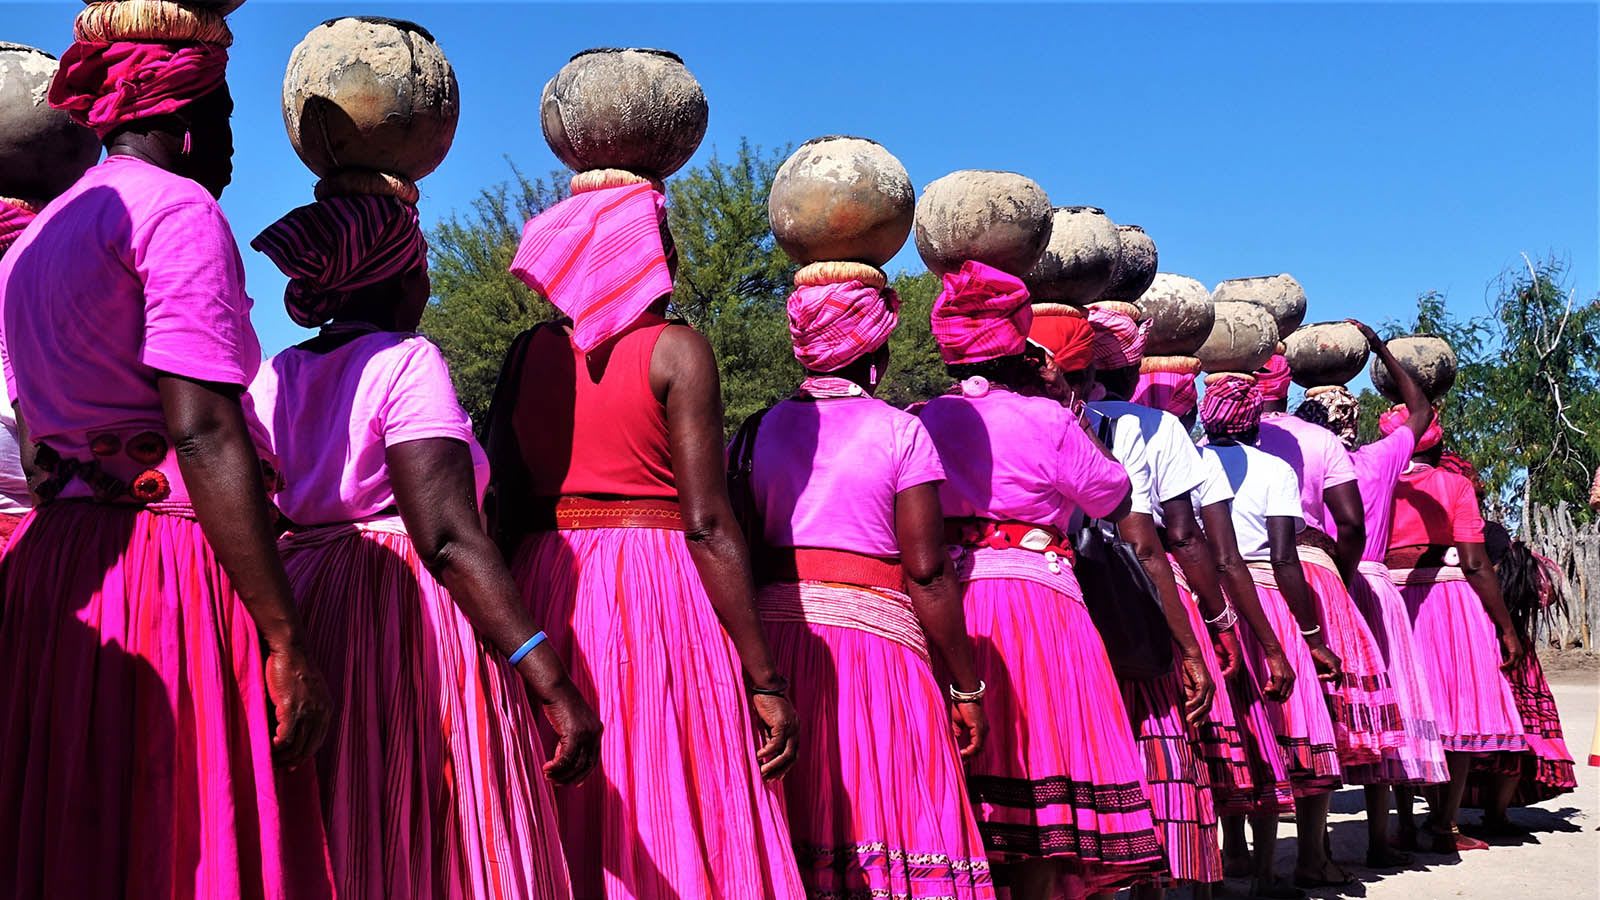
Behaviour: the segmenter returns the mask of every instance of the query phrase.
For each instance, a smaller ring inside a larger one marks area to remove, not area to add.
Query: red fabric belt
[[[1392,548],[1386,553],[1385,564],[1391,569],[1410,569],[1443,567],[1451,564],[1446,561],[1446,555],[1452,547],[1437,545],[1414,545]]]
[[[531,516],[533,530],[576,530],[606,528],[653,528],[683,531],[682,514],[677,500],[630,498],[605,500],[572,496],[540,501]]]
[[[1022,549],[1042,554],[1052,552],[1067,560],[1069,565],[1074,561],[1074,553],[1060,530],[1056,527],[1008,520],[994,520],[979,518],[955,518],[946,520],[946,543],[993,549]]]
[[[759,555],[756,568],[761,583],[813,581],[882,588],[899,592],[904,590],[904,572],[899,560],[874,557],[847,551],[812,548],[764,548]]]

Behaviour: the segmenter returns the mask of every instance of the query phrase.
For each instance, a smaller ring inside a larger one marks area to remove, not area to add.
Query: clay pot
[[[1191,356],[1206,340],[1213,328],[1215,316],[1210,292],[1196,279],[1168,273],[1158,273],[1137,302],[1145,320],[1150,322],[1145,354],[1153,356]]]
[[[825,261],[857,261],[881,268],[902,248],[909,234],[914,214],[915,194],[908,174],[900,161],[878,143],[857,137],[828,136],[807,141],[781,165],[774,179],[768,203],[769,221],[780,248],[799,265]]]
[[[1294,382],[1305,388],[1324,386],[1344,385],[1357,376],[1366,364],[1369,351],[1368,342],[1359,329],[1347,322],[1325,322],[1300,327],[1285,342],[1284,354]]]
[[[1083,305],[1099,299],[1110,281],[1120,250],[1120,240],[1115,226],[1102,210],[1094,207],[1057,207],[1053,214],[1049,241],[1039,261],[1024,278],[1033,299],[1037,301],[1055,301]]]
[[[1446,394],[1456,379],[1458,362],[1453,350],[1444,339],[1430,336],[1407,336],[1388,341],[1387,345],[1401,367],[1413,377],[1430,400],[1436,402]],[[1390,373],[1379,357],[1372,360],[1370,375],[1375,388],[1386,397],[1395,402],[1400,402],[1400,397]]]
[[[73,123],[65,112],[51,108],[45,98],[57,68],[57,59],[45,51],[19,44],[0,42],[0,195],[42,205],[61,193],[99,159],[100,143],[93,131]]]
[[[1213,301],[1247,301],[1259,304],[1267,309],[1277,324],[1279,341],[1285,340],[1304,321],[1307,305],[1305,292],[1299,283],[1288,273],[1275,275],[1229,279],[1218,284],[1213,291]]]
[[[1214,302],[1214,324],[1207,338],[1193,355],[1201,360],[1204,371],[1211,373],[1225,372],[1252,373],[1263,366],[1271,357],[1277,341],[1277,324],[1264,307],[1253,302],[1233,300]]]
[[[937,275],[958,270],[966,260],[978,261],[1021,278],[1036,266],[1050,238],[1052,211],[1046,192],[1034,181],[1016,173],[985,170],[961,170],[945,176],[927,185],[915,206],[915,235],[916,248],[927,267]]]
[[[659,181],[677,170],[690,159],[702,141],[707,127],[708,107],[701,86],[677,55],[662,50],[599,48],[576,54],[544,87],[541,99],[541,124],[547,143],[562,162],[577,172],[607,168],[624,169]]]
[[[322,178],[342,169],[374,170],[416,180],[430,173],[443,161],[452,143],[459,115],[459,89],[453,69],[432,36],[420,26],[406,21],[372,17],[347,17],[328,21],[313,29],[292,51],[283,83],[283,114],[291,144],[304,163]]]
[[[1143,293],[1151,286],[1158,272],[1158,256],[1156,245],[1146,232],[1138,225],[1116,225],[1119,239],[1119,253],[1113,266],[1112,275],[1099,299],[1138,302]]]

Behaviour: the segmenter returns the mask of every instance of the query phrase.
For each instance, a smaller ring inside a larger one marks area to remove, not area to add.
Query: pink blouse
[[[1287,413],[1264,415],[1259,428],[1259,449],[1288,463],[1298,477],[1305,523],[1330,535],[1336,534],[1336,526],[1326,505],[1324,494],[1328,489],[1355,481],[1356,473],[1348,451],[1336,435],[1327,429]]]
[[[1362,560],[1384,562],[1390,538],[1394,516],[1394,498],[1399,481],[1414,451],[1416,438],[1410,429],[1402,427],[1383,439],[1363,446],[1351,453],[1365,514],[1366,539]]]

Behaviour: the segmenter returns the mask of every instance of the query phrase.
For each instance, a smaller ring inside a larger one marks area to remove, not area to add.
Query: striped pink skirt
[[[280,545],[297,604],[311,641],[309,652],[328,678],[336,714],[317,761],[325,823],[339,896],[347,898],[560,898],[571,897],[535,715],[519,678],[479,637],[452,598],[423,565],[398,518],[312,529],[285,538]]]
[[[599,768],[581,785],[557,792],[557,809],[575,895],[580,898],[787,898],[804,896],[783,814],[782,785],[763,782],[756,757],[757,737],[737,655],[710,604],[680,531],[650,528],[600,528],[538,533],[525,539],[512,568],[526,603],[605,724]]]
[[[1255,784],[1250,763],[1249,736],[1240,724],[1240,716],[1228,689],[1229,683],[1224,677],[1207,625],[1176,558],[1169,554],[1168,558],[1192,629],[1201,648],[1205,663],[1216,687],[1210,711],[1198,729],[1199,751],[1209,771],[1209,781],[1214,789],[1246,793],[1253,791]]]
[[[1145,781],[1154,819],[1160,831],[1169,874],[1161,882],[1184,882],[1207,884],[1224,879],[1218,836],[1217,817],[1208,768],[1200,756],[1198,732],[1184,720],[1182,684],[1177,670],[1164,677],[1122,683],[1122,693],[1138,749],[1145,765]]]
[[[1526,753],[1499,753],[1475,759],[1462,805],[1482,808],[1495,789],[1489,776],[1500,775],[1515,777],[1518,783],[1509,805],[1527,807],[1576,790],[1575,761],[1566,745],[1555,701],[1534,648],[1530,645],[1522,663],[1511,673],[1510,681],[1529,747]]]
[[[1448,781],[1448,773],[1428,687],[1416,646],[1411,623],[1404,600],[1390,579],[1387,567],[1379,561],[1362,561],[1352,597],[1378,642],[1399,707],[1406,740],[1401,746],[1384,751],[1377,782],[1396,784],[1430,784]]]
[[[799,759],[784,779],[790,830],[807,893],[814,897],[988,898],[995,896],[989,864],[966,791],[962,763],[954,743],[947,700],[932,671],[924,637],[908,597],[895,591],[815,582],[767,584],[757,596],[763,622],[780,670],[789,675],[794,703],[803,723]]]
[[[1432,699],[1442,745],[1445,751],[1473,753],[1526,750],[1527,744],[1524,728],[1508,680],[1500,670],[1501,660],[1497,631],[1475,590],[1457,568],[1401,570],[1393,572],[1411,616],[1418,653]]]
[[[1385,755],[1405,746],[1407,741],[1400,710],[1380,646],[1353,601],[1332,559],[1318,548],[1302,547],[1300,553],[1305,579],[1316,597],[1327,644],[1341,660],[1342,677],[1336,682],[1321,682],[1329,702],[1344,783],[1362,785],[1388,782],[1382,762]]]
[[[983,750],[967,764],[969,791],[991,859],[1006,862],[1045,856],[1062,861],[1071,893],[1104,890],[1164,871],[1165,861],[1143,778],[1144,768],[1104,646],[1080,598],[1022,578],[980,578],[964,584],[964,605],[979,675],[989,686],[985,703],[991,730]]]
[[[0,754],[0,895],[9,898],[120,897],[328,897],[332,887],[312,765],[289,772],[274,769],[270,756],[271,727],[258,632],[194,520],[183,516],[81,501],[58,501],[29,515],[0,563]]]

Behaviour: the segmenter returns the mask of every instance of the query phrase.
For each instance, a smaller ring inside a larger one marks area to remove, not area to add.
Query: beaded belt
[[[1298,554],[1302,563],[1309,563],[1334,572],[1340,572],[1333,556],[1321,547],[1314,544],[1297,547]]]
[[[681,510],[676,500],[635,498],[613,499],[600,499],[572,496],[538,500],[529,517],[532,530],[538,531],[613,528],[654,528],[682,531],[683,527]]]
[[[799,623],[849,628],[875,635],[901,644],[925,659],[929,658],[926,639],[909,597],[897,589],[866,587],[838,583],[809,581],[779,581],[762,586],[757,595],[757,603],[762,621]]]
[[[1009,520],[995,520],[983,518],[952,518],[946,520],[946,543],[974,548],[1027,550],[1041,554],[1053,553],[1066,560],[1070,567],[1074,559],[1074,553],[1060,530],[1050,525],[1041,525]]]
[[[887,559],[845,551],[815,548],[764,548],[759,553],[755,564],[758,578],[762,583],[812,581],[846,584],[900,591],[904,588],[904,572],[898,559]]]

